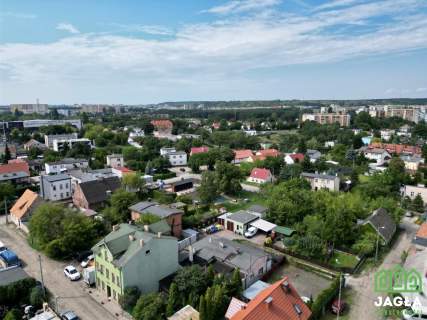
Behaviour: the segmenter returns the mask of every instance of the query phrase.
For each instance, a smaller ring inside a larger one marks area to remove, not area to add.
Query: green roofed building
[[[178,246],[177,239],[169,236],[165,236],[160,232],[155,234],[147,232],[136,226],[127,224],[121,224],[113,227],[113,231],[109,234],[92,248],[95,256],[96,284],[98,289],[106,296],[116,301],[118,301],[125,288],[137,286],[143,294],[158,291],[160,280],[177,271],[179,267],[178,262]]]

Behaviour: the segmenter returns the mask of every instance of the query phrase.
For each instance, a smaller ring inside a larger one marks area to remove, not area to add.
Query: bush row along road
[[[81,280],[78,282],[72,282],[65,277],[63,271],[66,264],[61,262],[55,261],[41,254],[44,281],[45,285],[54,297],[59,297],[58,303],[60,312],[67,310],[73,310],[82,320],[103,320],[116,319],[113,315],[87,293]],[[41,281],[39,265],[39,252],[30,247],[25,237],[12,225],[5,225],[3,221],[0,224],[0,240],[9,248],[15,252],[24,263],[24,270],[31,276]]]

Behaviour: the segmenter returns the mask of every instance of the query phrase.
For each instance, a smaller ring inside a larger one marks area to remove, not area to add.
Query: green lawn
[[[267,199],[260,194],[261,193],[256,193],[244,191],[242,191],[239,196],[234,198],[238,201],[236,202],[228,201],[223,204],[223,205],[229,212],[233,212],[245,209],[249,207],[254,204],[258,204],[261,205],[266,206]],[[246,199],[247,201],[244,200]]]
[[[332,266],[338,267],[351,268],[355,267],[358,262],[357,256],[337,251],[335,251],[329,262]]]
[[[370,177],[363,174],[359,174],[359,182],[361,183],[365,183],[369,181]]]

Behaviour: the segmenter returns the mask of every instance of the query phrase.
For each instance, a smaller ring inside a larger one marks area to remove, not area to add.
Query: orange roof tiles
[[[293,286],[288,282],[288,278],[286,277],[283,279],[278,281],[262,291],[252,300],[246,305],[246,308],[238,312],[229,319],[231,320],[294,320],[307,320],[311,315],[310,309],[306,306]],[[285,289],[285,283],[287,286]]]
[[[0,174],[12,173],[17,172],[24,172],[28,174],[28,177],[30,174],[29,167],[27,163],[25,162],[13,162],[11,163],[0,165]]]
[[[417,238],[427,238],[427,222],[424,222],[420,227],[417,232],[416,235]]]
[[[247,149],[245,150],[234,150],[235,155],[235,159],[244,159],[249,158],[254,155],[253,154],[252,150]]]
[[[173,127],[173,123],[169,120],[152,120],[151,123],[154,127],[159,128],[171,128]]]
[[[11,209],[10,210],[11,215],[12,215],[20,219],[27,213],[27,211],[39,197],[37,193],[34,192],[29,189],[27,189],[15,203]]]
[[[251,172],[250,177],[263,180],[268,180],[271,175],[271,173],[269,169],[261,168],[253,168]]]
[[[266,149],[262,150],[259,150],[257,153],[257,155],[260,155],[266,157],[276,157],[280,155],[280,152],[276,149]]]
[[[416,154],[420,155],[421,153],[421,148],[417,146],[406,145],[400,144],[395,144],[375,143],[371,143],[369,146],[370,150],[372,148],[379,148],[384,149],[388,152],[392,154],[398,154],[398,155],[402,153],[412,154]]]

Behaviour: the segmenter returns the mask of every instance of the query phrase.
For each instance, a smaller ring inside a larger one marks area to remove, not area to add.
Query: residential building
[[[45,151],[47,148],[48,147],[44,144],[34,139],[31,139],[25,143],[24,146],[24,150],[28,151],[32,149],[37,149],[43,151]]]
[[[41,104],[38,103],[34,104],[11,104],[10,107],[11,112],[17,112],[15,111],[21,112],[24,114],[31,114],[35,113],[40,114],[45,114],[49,113],[48,105],[46,104]]]
[[[256,152],[256,155],[259,156],[263,157],[264,159],[268,157],[278,157],[282,154],[276,149],[264,149]]]
[[[16,145],[12,144],[7,144],[7,148],[9,149],[10,155],[11,158],[14,159],[17,157],[17,150]],[[1,144],[0,147],[0,156],[4,156],[6,151],[6,144]]]
[[[165,119],[167,120],[152,120],[151,123],[154,127],[156,132],[157,131],[160,135],[171,135],[172,133],[173,125],[172,121]]]
[[[363,151],[364,157],[370,160],[374,160],[376,164],[380,166],[390,161],[392,157],[391,157],[390,153],[385,150],[386,149],[378,148],[367,148]]]
[[[420,157],[422,156],[414,155],[410,155],[402,154],[400,157],[400,159],[404,162],[405,166],[405,169],[410,172],[415,173],[422,164],[424,164],[424,158]]]
[[[56,174],[75,169],[81,169],[88,168],[89,164],[88,160],[87,159],[65,158],[63,159],[58,161],[47,163],[45,163],[45,168],[46,174]]]
[[[77,138],[79,139],[74,139],[54,140],[53,143],[53,150],[57,152],[64,150],[65,146],[68,146],[69,149],[72,149],[74,145],[79,144],[87,146],[90,148],[92,147],[92,144],[90,140],[86,138]]]
[[[371,226],[380,238],[383,245],[389,244],[391,240],[396,231],[396,224],[388,212],[383,208],[379,208],[372,213],[369,217],[362,222],[362,225],[367,225]]]
[[[172,152],[168,153],[165,157],[167,157],[169,161],[172,166],[186,166],[187,164],[187,153],[183,151],[175,151],[177,152]]]
[[[10,161],[6,164],[0,165],[0,182],[10,182],[16,184],[23,184],[29,182],[30,172],[28,164],[22,160],[17,160],[13,161]]]
[[[147,214],[156,216],[163,220],[166,220],[172,230],[172,235],[173,235],[179,238],[181,236],[182,228],[182,217],[184,212],[182,210],[170,207],[171,206],[162,205],[154,201],[144,201],[133,205],[129,208],[131,211],[131,219],[134,221],[138,220],[142,215]]]
[[[249,212],[259,216],[261,218],[263,218],[267,212],[268,210],[268,208],[264,206],[257,204],[253,204],[246,210],[249,211]]]
[[[413,200],[418,194],[420,195],[423,200],[424,203],[427,204],[427,189],[424,184],[419,184],[416,186],[408,185],[404,185],[401,191],[403,197],[408,197]]]
[[[173,237],[164,236],[160,233],[156,235],[142,230],[134,225],[124,224],[113,226],[113,231],[109,234],[92,248],[95,256],[96,286],[102,295],[116,301],[123,295],[125,288],[132,287],[136,287],[144,294],[158,291],[160,280],[174,273],[179,269],[178,258],[178,246],[177,239]]]
[[[291,154],[287,154],[284,159],[285,163],[289,165],[297,163],[302,163],[302,162],[304,159],[304,154],[300,153],[293,153]]]
[[[166,156],[170,153],[172,153],[176,152],[176,148],[174,147],[164,147],[160,148],[160,155],[162,156]]]
[[[244,162],[246,162],[250,161],[250,160],[253,155],[253,154],[252,150],[246,149],[244,150],[234,150],[235,157],[234,158],[233,162],[234,164],[238,164]]]
[[[427,222],[424,222],[419,228],[413,240],[413,243],[425,247],[427,247]]]
[[[62,134],[46,135],[44,136],[45,142],[45,144],[48,148],[53,149],[55,139],[56,140],[60,140],[58,141],[65,140],[76,139],[78,138],[78,134],[76,133],[69,133],[67,134]]]
[[[376,143],[371,143],[368,147],[369,149],[373,148],[377,148],[384,149],[390,154],[394,154],[399,155],[403,154],[414,155],[421,155],[421,148],[417,146],[406,145],[402,144],[396,144]]]
[[[307,149],[306,154],[309,158],[311,163],[314,163],[320,159],[322,155],[320,151],[312,149]]]
[[[254,221],[259,219],[259,216],[244,210],[241,210],[234,213],[226,213],[222,215],[217,218],[219,224],[221,224],[227,230],[242,235],[245,233],[250,226],[250,223]]]
[[[269,169],[261,168],[253,168],[250,175],[247,179],[247,181],[260,184],[268,183],[273,181],[273,176],[270,171]]]
[[[119,167],[124,167],[124,158],[122,154],[110,154],[112,155],[107,155],[106,158],[107,166],[114,168]]]
[[[206,153],[209,151],[209,147],[205,146],[201,146],[203,147],[192,147],[190,151],[190,156],[195,155],[193,154]]]
[[[314,121],[320,124],[332,124],[337,123],[342,127],[346,127],[350,125],[350,121],[351,117],[349,114],[343,113],[318,113],[314,114],[303,114],[302,117],[302,122],[309,121]]]
[[[381,139],[384,141],[390,141],[394,134],[395,134],[395,130],[387,129],[383,129],[385,130],[381,130],[380,133]]]
[[[225,317],[228,320],[258,320],[262,319],[275,320],[308,320],[311,316],[311,312],[308,306],[305,304],[296,290],[290,283],[288,277],[284,277],[263,290],[253,299],[246,303],[233,297],[233,298],[227,310]]]
[[[191,245],[189,258],[195,262],[204,265],[213,264],[214,269],[221,270],[227,270],[227,273],[232,273],[234,269],[239,268],[242,278],[243,287],[246,288],[264,276],[267,272],[271,270],[272,262],[272,256],[260,248],[242,243],[233,241],[225,238],[214,236],[207,236],[196,242]]]
[[[41,197],[36,193],[29,189],[26,189],[24,193],[21,196],[15,203],[10,210],[10,215],[11,219],[19,229],[21,229],[28,233],[29,231],[27,224],[31,217],[34,212],[43,201]]]
[[[71,179],[69,175],[65,174],[58,174],[54,175],[40,175],[40,195],[44,200],[57,201],[65,200],[71,198],[72,194],[71,189]]]
[[[427,319],[427,279],[425,275],[427,274],[427,250],[420,250],[408,255],[404,264],[404,270],[416,270],[419,276],[418,280],[415,278],[413,283],[417,284],[418,282],[420,290],[404,292],[403,291],[401,295],[408,301],[414,302],[417,301],[417,303],[413,303],[411,307],[415,314],[412,319]],[[419,281],[423,284],[421,285]]]
[[[73,202],[75,206],[86,209],[97,210],[103,207],[105,203],[109,198],[113,192],[120,188],[121,183],[119,177],[110,177],[110,178],[94,180],[80,183],[81,184],[76,185],[73,195]]]
[[[111,168],[111,170],[113,174],[121,179],[127,174],[133,174],[136,172],[126,167],[113,167],[115,168]]]
[[[340,183],[340,179],[338,176],[332,175],[322,174],[316,173],[312,173],[302,172],[301,177],[305,179],[310,183],[312,190],[318,191],[316,190],[326,189],[330,191],[339,191]]]
[[[163,189],[167,191],[177,193],[177,192],[181,192],[189,190],[193,190],[196,180],[193,176],[189,175],[183,175],[183,176],[167,179],[163,181]]]
[[[24,120],[4,122],[1,124],[9,131],[15,128],[18,129],[36,129],[45,126],[64,125],[68,124],[75,127],[79,130],[82,128],[82,123],[80,119],[63,119],[59,120],[41,119],[35,119],[33,120]]]
[[[186,305],[174,314],[166,319],[170,320],[199,320],[199,312],[196,310],[190,305]]]

